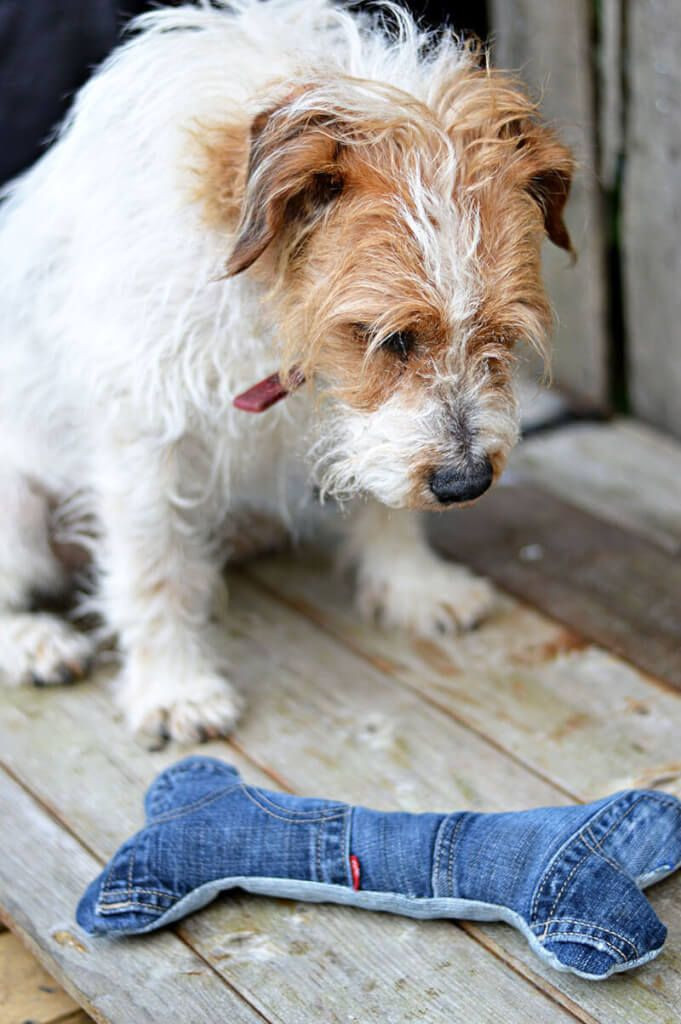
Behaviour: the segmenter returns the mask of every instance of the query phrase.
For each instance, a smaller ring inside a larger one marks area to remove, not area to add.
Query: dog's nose
[[[431,491],[441,504],[450,504],[470,501],[482,495],[491,485],[493,478],[493,470],[490,460],[486,458],[464,469],[446,468],[438,470],[432,474],[429,483]]]

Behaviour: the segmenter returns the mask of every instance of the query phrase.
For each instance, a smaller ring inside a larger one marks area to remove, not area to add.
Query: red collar
[[[233,405],[240,410],[252,413],[259,413],[266,410],[302,385],[306,378],[295,366],[289,374],[286,384],[283,383],[279,372],[275,372],[257,383],[238,395],[233,400]]]

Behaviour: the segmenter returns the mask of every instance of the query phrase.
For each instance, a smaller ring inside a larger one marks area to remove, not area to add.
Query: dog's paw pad
[[[70,683],[86,675],[92,663],[95,652],[95,643],[91,636],[80,632],[68,623],[51,614],[41,613],[23,613],[13,616],[5,625],[4,652],[8,679],[15,682],[46,686]]]
[[[184,681],[183,685],[159,678],[150,684],[146,691],[138,692],[131,698],[125,693],[127,688],[124,682],[119,698],[132,731],[147,747],[158,748],[169,740],[190,744],[229,735],[233,730],[240,716],[243,706],[242,699],[222,676],[209,674]]]

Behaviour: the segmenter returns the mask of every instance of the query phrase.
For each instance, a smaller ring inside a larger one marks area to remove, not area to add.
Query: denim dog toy
[[[161,773],[148,790],[145,800],[147,825],[123,845],[80,901],[76,919],[86,931],[96,934],[135,934],[154,930],[204,906],[221,891],[236,887],[250,892],[314,902],[334,902],[421,918],[445,917],[510,923],[523,933],[538,957],[553,967],[593,980],[641,965],[659,954],[667,931],[640,890],[675,871],[681,863],[681,801],[666,793],[631,789],[591,804],[506,813],[385,813],[321,799],[304,798],[245,785],[235,768],[212,758],[190,757]]]

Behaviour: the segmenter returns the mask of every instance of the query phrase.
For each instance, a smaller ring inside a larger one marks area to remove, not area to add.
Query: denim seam
[[[431,876],[431,888],[434,894],[439,894],[440,888],[440,866],[447,834],[453,815],[444,815],[438,829],[436,837],[432,871]]]
[[[582,841],[588,852],[573,868],[565,880],[549,912],[549,916],[552,916],[562,897],[567,886],[583,863],[592,854],[601,858],[615,868],[618,873],[625,874],[619,866],[610,861],[601,849],[594,849],[589,843],[585,834],[590,831],[592,822],[587,822],[580,831],[577,838]],[[633,801],[629,808],[611,826],[597,843],[598,846],[620,826],[625,819],[630,814],[640,801],[640,798]]]
[[[342,817],[347,813],[347,809],[342,805],[337,805],[333,810],[339,813],[330,813],[316,818],[295,816],[286,816],[285,808],[279,808],[283,813],[278,815],[261,803],[253,794],[248,787],[242,784],[244,794],[261,810],[265,813],[275,818],[288,824],[316,824],[331,820],[337,820]]]
[[[242,784],[238,782],[213,793],[208,794],[193,802],[154,818],[148,822],[148,827],[154,826],[158,824],[163,824],[176,819],[189,812],[201,809],[205,806],[239,788]]]
[[[593,834],[590,828],[587,828],[582,838],[585,844],[591,851],[595,855],[599,856],[607,863],[617,871],[623,873],[621,866],[609,857],[601,847],[600,843]]]
[[[235,771],[225,772],[222,766],[198,764],[186,765],[180,764],[166,769],[162,776],[155,780],[153,787],[154,795],[152,799],[153,805],[158,803],[157,795],[162,798],[173,788],[172,783],[175,779],[182,780],[182,776],[191,775],[218,775],[229,776],[233,779],[238,776]]]
[[[619,948],[610,943],[606,940],[587,935],[580,932],[562,932],[555,935],[548,936],[542,936],[540,940],[543,945],[547,941],[562,941],[566,939],[580,939],[582,944],[587,939],[591,939],[594,941],[606,946],[610,949],[625,963],[629,958]],[[635,958],[638,959],[638,953]]]
[[[97,913],[102,915],[119,913],[123,910],[127,910],[140,907],[159,915],[166,913],[170,908],[161,908],[155,905],[147,903],[143,901],[134,899],[130,899],[113,904],[97,904]]]
[[[270,799],[266,792],[255,787],[248,787],[245,783],[241,783],[248,795],[253,797],[254,801],[263,805],[263,810],[267,807],[273,809],[271,813],[280,812],[284,815],[289,814],[297,819],[313,822],[329,818],[336,817],[345,812],[347,805],[342,803],[332,804],[328,806],[326,811],[321,813],[318,811],[291,811],[277,803],[275,800]],[[314,814],[318,815],[315,818],[310,816]]]
[[[449,843],[447,875],[449,890],[449,895],[453,898],[455,897],[453,880],[454,860],[454,854],[456,842],[460,832],[464,819],[464,815],[462,814],[456,824],[451,834]]]
[[[147,829],[160,825],[180,817],[186,813],[203,807],[220,798],[234,789],[238,788],[238,784],[209,795],[195,802],[165,816],[157,818],[147,824]],[[139,841],[139,835],[136,841],[132,846],[128,858],[127,881],[127,893],[133,892],[132,879],[136,857],[136,852]],[[119,891],[113,884],[113,877],[117,863],[113,862],[102,885],[101,894]],[[173,894],[172,898],[179,898],[179,894]]]
[[[580,919],[575,919],[568,917],[555,917],[533,926],[533,929],[544,929],[544,934],[541,938],[552,938],[548,933],[548,927],[553,924],[562,924],[562,923],[585,926],[587,928],[601,932],[619,939],[634,950],[635,955],[638,956],[638,950],[636,944],[629,938],[611,929],[603,927],[592,922]],[[556,934],[565,934],[558,931]]]
[[[354,882],[350,860],[352,852],[352,835],[354,828],[354,807],[349,807],[347,817],[347,822],[344,835],[344,841],[343,845],[344,851],[344,863],[346,880],[346,884],[354,889]]]
[[[317,880],[321,882],[323,881],[322,872],[322,858],[321,854],[323,833],[324,833],[324,823],[322,822],[316,832],[316,868]]]
[[[127,895],[131,892],[150,894],[172,899],[177,898],[177,893],[144,887],[135,886],[131,888],[121,889],[110,888],[106,892],[111,895]],[[104,891],[101,891],[99,899],[104,895]]]
[[[552,876],[557,871],[569,848],[583,838],[585,833],[597,820],[603,814],[618,801],[615,799],[590,818],[587,822],[562,845],[563,856],[556,855],[554,862],[541,879],[535,891],[531,907],[531,922],[536,918],[537,907],[542,891]],[[592,853],[596,852],[585,842],[589,852],[574,866],[565,880],[558,895],[552,905],[549,916],[553,914],[557,904],[563,894],[565,888],[585,859]],[[601,838],[600,844],[621,824],[643,798],[642,796],[634,800],[626,811],[615,821]]]

